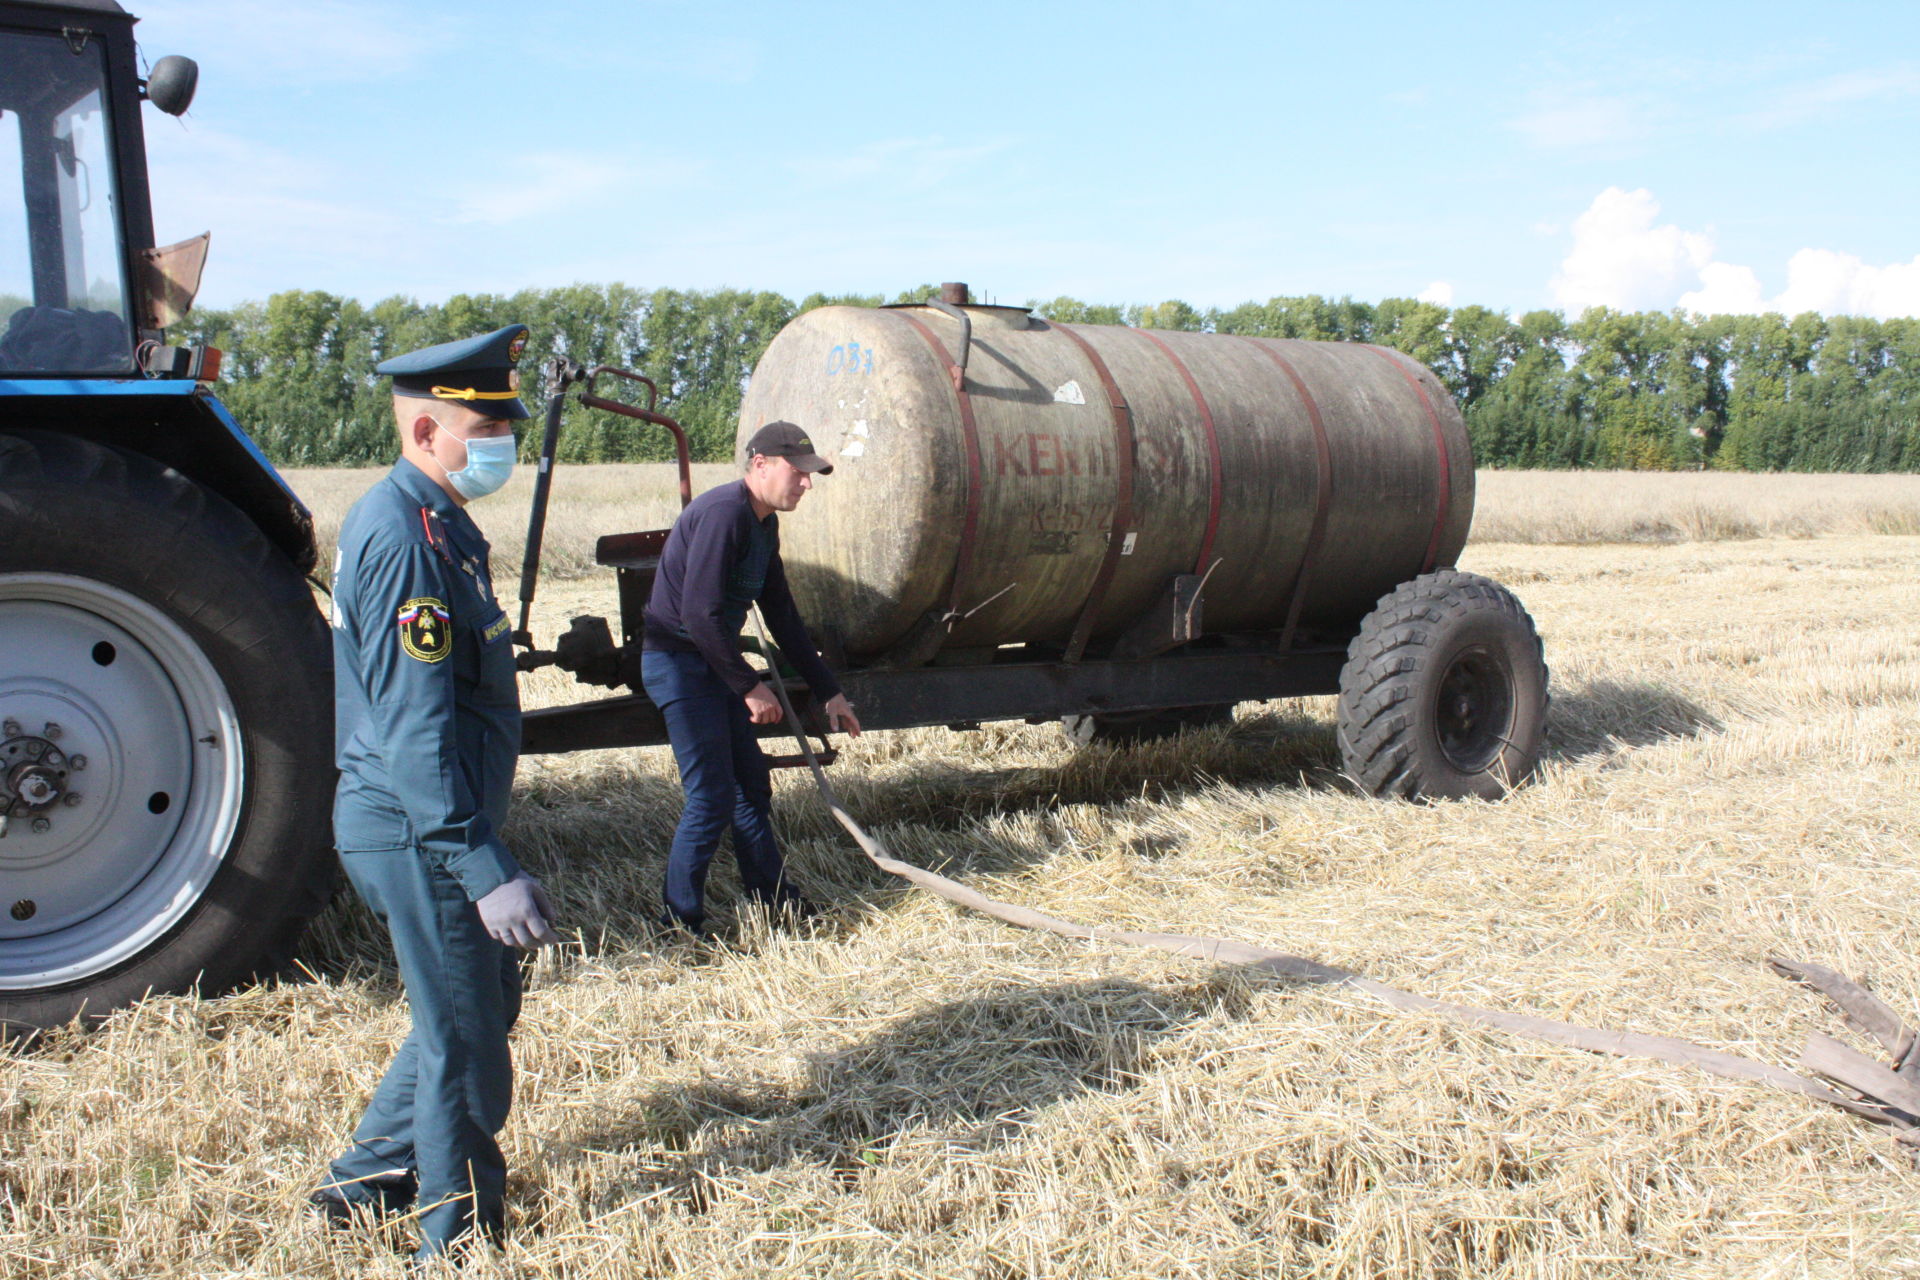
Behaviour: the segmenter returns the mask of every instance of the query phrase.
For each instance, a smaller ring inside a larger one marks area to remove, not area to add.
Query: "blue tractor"
[[[330,892],[331,678],[327,627],[307,582],[317,559],[311,516],[212,392],[219,352],[168,343],[196,288],[206,240],[155,247],[142,127],[143,103],[176,116],[189,105],[197,72],[186,58],[163,58],[143,77],[130,16],[111,0],[0,1],[0,1027],[12,1034],[102,1015],[148,994],[223,987],[272,967]]]

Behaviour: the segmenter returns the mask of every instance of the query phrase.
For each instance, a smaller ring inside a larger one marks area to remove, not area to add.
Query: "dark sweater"
[[[739,640],[751,603],[758,602],[775,643],[822,703],[841,692],[837,682],[820,659],[789,592],[779,553],[777,513],[757,520],[745,481],[734,481],[703,493],[682,512],[669,534],[644,616],[643,649],[699,653],[730,688],[743,696],[760,682],[740,653]]]

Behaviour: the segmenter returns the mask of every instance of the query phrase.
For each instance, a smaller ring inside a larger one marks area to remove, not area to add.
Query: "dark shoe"
[[[460,1267],[485,1247],[497,1253],[506,1249],[506,1232],[503,1219],[470,1223],[467,1230],[451,1241],[423,1238],[407,1265],[408,1274],[417,1274],[439,1263]]]
[[[823,909],[819,905],[796,893],[782,899],[768,907],[773,926],[777,928],[799,928],[820,917]]]
[[[339,1189],[330,1187],[317,1190],[307,1197],[311,1212],[331,1230],[350,1230],[363,1225],[377,1224],[380,1219],[410,1211],[416,1195],[416,1187],[411,1180],[394,1179],[390,1180],[371,1180],[354,1185],[354,1190],[365,1193],[350,1198]]]
[[[356,1207],[334,1193],[322,1190],[313,1192],[307,1202],[311,1211],[328,1229],[344,1231],[354,1229]],[[372,1214],[374,1206],[369,1204],[364,1206],[358,1206],[363,1219]]]
[[[703,920],[689,920],[678,915],[669,909],[662,912],[657,921],[661,928],[670,935],[678,935],[700,941],[710,940],[712,936]]]

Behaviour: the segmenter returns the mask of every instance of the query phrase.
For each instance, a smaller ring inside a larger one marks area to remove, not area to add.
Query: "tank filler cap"
[[[1022,330],[1032,327],[1033,318],[1029,309],[1025,307],[978,303],[972,300],[968,284],[962,282],[943,282],[936,294],[924,301],[885,303],[882,309],[945,308],[965,307],[970,325],[987,328]]]

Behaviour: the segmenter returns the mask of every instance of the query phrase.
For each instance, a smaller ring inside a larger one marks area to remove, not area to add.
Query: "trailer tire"
[[[0,620],[13,641],[0,654],[0,753],[8,763],[36,762],[38,806],[0,766],[0,800],[14,809],[0,853],[0,1029],[14,1036],[106,1014],[150,994],[222,990],[285,961],[301,929],[329,900],[337,875],[329,835],[333,784],[330,637],[302,574],[235,507],[190,479],[141,455],[54,433],[19,431],[0,435]]]
[[[1381,599],[1350,645],[1340,679],[1336,732],[1346,772],[1361,788],[1376,796],[1415,799],[1500,798],[1533,774],[1543,746],[1549,696],[1542,646],[1530,617],[1511,592],[1484,577],[1447,568],[1412,579]]]
[[[1069,714],[1061,718],[1063,733],[1078,747],[1098,742],[1113,744],[1133,744],[1170,738],[1186,730],[1229,724],[1233,720],[1231,703],[1154,709],[1130,712]]]

